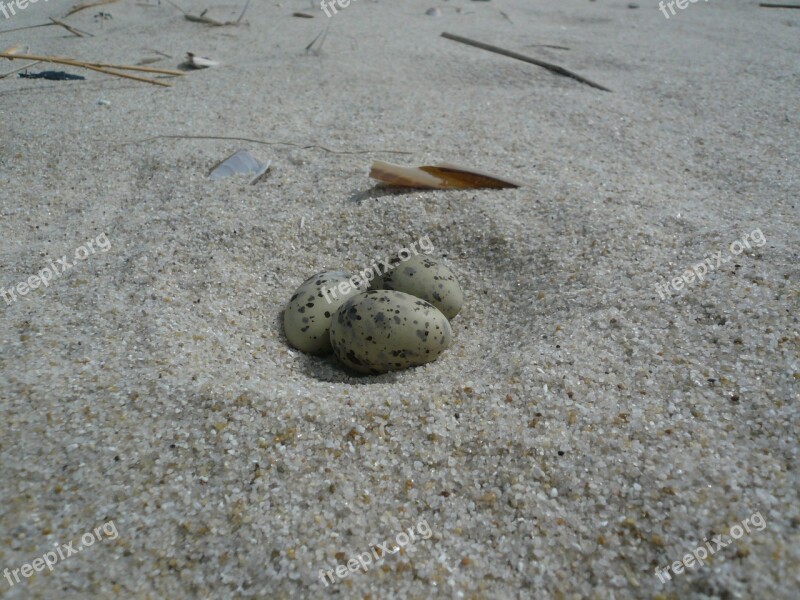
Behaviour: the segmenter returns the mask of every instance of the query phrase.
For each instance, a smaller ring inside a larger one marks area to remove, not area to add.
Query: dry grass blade
[[[570,50],[570,48],[568,47],[556,45],[540,44],[530,44],[525,47],[540,47],[553,49],[566,50]]]
[[[0,75],[0,79],[2,79],[17,72],[21,71],[28,68],[40,63],[41,61],[37,61],[27,64]]]
[[[50,17],[50,23],[46,23],[0,31],[0,34],[5,33],[42,27],[46,27],[56,25],[63,27],[75,35],[79,37],[87,36],[94,37],[91,33],[84,31],[68,25],[62,21]]]
[[[311,43],[306,46],[305,51],[309,52],[317,41],[320,40],[318,47],[313,52],[318,56],[321,52],[322,48],[327,36],[330,27],[330,23],[324,30],[313,39]]]
[[[52,23],[45,23],[41,24],[21,27],[5,30],[0,31],[0,34],[18,31],[31,29],[35,28],[51,26],[54,24]]]
[[[217,140],[240,141],[271,146],[277,145],[294,147],[302,149],[318,149],[332,154],[343,155],[376,154],[412,154],[412,152],[377,149],[373,150],[345,151],[339,151],[330,149],[324,146],[313,144],[306,145],[290,142],[272,142],[250,138],[229,136],[192,135],[170,134],[164,134],[143,139],[124,143],[118,145],[125,145],[143,143],[159,139],[202,139]]]
[[[93,2],[84,3],[73,6],[70,10],[65,16],[69,16],[80,11],[90,8],[104,5],[116,2],[119,0],[97,0]]]
[[[186,11],[174,2],[171,0],[166,0],[167,2],[168,3],[179,10],[179,11],[185,15],[188,14]]]
[[[251,0],[247,0],[243,9],[239,17],[236,21],[235,24],[239,24],[243,18],[249,6]]]
[[[306,52],[310,51],[316,41],[323,35],[324,31],[321,31],[305,48]]]
[[[393,186],[421,189],[469,189],[492,188],[497,189],[522,187],[522,183],[477,170],[446,163],[431,166],[407,167],[376,160],[372,166],[369,177]]]
[[[89,69],[120,77],[144,82],[167,87],[172,86],[169,83],[152,79],[145,78],[118,72],[110,69],[142,71],[161,74],[174,75],[183,75],[183,72],[167,69],[158,69],[146,67],[127,66],[119,65],[112,65],[100,63],[91,63],[63,57],[44,56],[27,54],[23,55],[15,54],[11,52],[1,52],[0,58],[6,58],[12,60],[17,59],[32,60],[67,65]]]
[[[105,68],[136,71],[177,76],[182,76],[185,74],[181,71],[172,69],[165,69],[142,66],[135,66],[119,65],[99,63],[85,63],[93,66]]]
[[[202,16],[197,16],[189,14],[185,14],[185,19],[192,22],[197,22],[206,24],[212,26],[222,26],[229,25],[234,23],[230,22],[226,23],[212,19],[208,17]]]
[[[609,92],[613,91],[560,66],[533,58],[494,46],[452,34],[442,32],[441,37],[509,57],[542,67],[562,76],[568,77],[597,89]]]
[[[54,18],[50,17],[50,21],[54,24],[60,26],[64,28],[71,33],[79,37],[83,37],[84,35],[88,35],[93,37],[92,34],[88,34],[87,32],[83,32],[77,29],[70,26],[65,23]]]
[[[250,4],[250,0],[247,0],[241,13],[236,21],[229,21],[223,22],[205,16],[205,10],[199,15],[194,15],[190,14],[173,2],[169,0],[166,0],[172,5],[183,13],[186,20],[205,24],[211,26],[221,27],[224,26],[238,26],[243,18]]]
[[[166,87],[172,87],[169,83],[143,77],[122,73],[106,68],[100,67],[87,63],[77,64],[74,66],[81,66],[88,69],[128,79],[149,83]]]

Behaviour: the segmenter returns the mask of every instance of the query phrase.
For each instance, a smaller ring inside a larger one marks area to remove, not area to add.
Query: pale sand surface
[[[162,53],[172,56],[153,65],[174,68],[189,50],[224,65],[176,79],[167,89],[70,68],[86,82],[0,79],[0,285],[6,290],[104,232],[111,244],[44,287],[0,307],[0,568],[14,569],[112,519],[119,533],[12,587],[0,576],[0,596],[10,598],[796,598],[800,587],[800,478],[798,472],[800,99],[800,10],[763,10],[752,1],[698,1],[667,21],[650,0],[631,10],[625,0],[357,1],[333,17],[293,18],[308,2],[253,2],[240,27],[212,28],[189,22],[170,4],[149,8],[124,0],[67,19],[96,37],[77,38],[54,26],[1,35],[0,47],[24,42],[33,52],[128,64]],[[421,368],[375,377],[353,377],[330,359],[308,357],[286,346],[279,313],[299,282],[323,268],[357,270],[426,234],[462,283],[467,305],[453,321],[454,345],[437,361]],[[366,173],[373,158],[415,165],[448,160],[530,182],[516,191],[376,193]],[[661,583],[654,573],[758,511],[767,524],[716,552],[711,563]],[[422,521],[433,534],[326,588],[318,575]],[[654,288],[758,228],[767,239],[666,300]],[[608,94],[527,64],[439,38],[444,30],[561,64],[614,90]],[[272,172],[259,184],[207,180],[209,167],[239,148],[272,162]],[[413,154],[338,155],[317,149],[210,140],[162,140],[122,145],[162,134],[223,135],[321,145],[340,151],[402,149]],[[33,3],[0,28],[21,27],[64,15],[72,2]],[[243,3],[182,3],[219,20],[236,19]],[[330,24],[321,54],[305,54],[304,47]],[[114,15],[101,25],[92,16],[101,9]],[[0,60],[0,73],[20,65]],[[424,15],[440,5],[442,17]]]

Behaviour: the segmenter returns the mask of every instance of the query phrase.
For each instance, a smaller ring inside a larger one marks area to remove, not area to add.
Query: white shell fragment
[[[255,174],[249,183],[252,184],[262,176],[269,168],[271,161],[263,163],[254,158],[249,152],[243,150],[235,153],[214,167],[209,174],[209,179],[213,180],[217,180],[225,178],[235,174]]]
[[[192,67],[199,69],[204,68],[219,66],[220,62],[207,58],[198,56],[188,51],[187,56],[187,64]]]
[[[469,189],[492,188],[510,188],[523,187],[523,183],[491,174],[480,170],[458,166],[450,163],[441,163],[434,165],[425,165],[418,167],[408,167],[375,160],[372,165],[369,177],[393,186],[423,189]]]

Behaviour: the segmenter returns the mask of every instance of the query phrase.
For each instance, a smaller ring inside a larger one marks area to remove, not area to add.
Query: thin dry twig
[[[168,3],[179,10],[180,11],[185,15],[188,14],[186,11],[174,2],[171,0],[166,0],[167,4]]]
[[[556,45],[540,44],[530,44],[525,47],[541,47],[553,49],[566,50],[570,50],[570,48],[568,47],[560,46]]]
[[[119,0],[95,0],[97,1],[74,5],[70,10],[65,16],[69,16],[80,11],[90,8],[104,5],[116,2]]]
[[[93,63],[62,57],[58,57],[24,54],[16,54],[9,52],[0,52],[0,58],[6,58],[10,60],[32,60],[79,67],[97,71],[116,76],[168,87],[172,85],[169,83],[152,79],[127,74],[112,70],[113,69],[140,71],[178,76],[183,74],[182,72],[169,69],[160,69],[145,67],[117,65],[113,65],[101,63]]]
[[[4,30],[0,31],[0,34],[42,27],[46,27],[56,25],[64,27],[79,37],[86,36],[95,37],[90,33],[68,25],[62,21],[50,17],[51,22],[47,23]]]
[[[19,71],[21,71],[40,63],[41,61],[36,61],[31,63],[12,70],[6,73],[0,74],[0,79],[4,78]]]
[[[126,145],[143,143],[159,139],[204,139],[248,142],[263,145],[278,145],[289,146],[304,149],[318,149],[332,154],[343,155],[354,155],[375,153],[396,154],[413,154],[412,152],[404,151],[385,150],[381,149],[375,150],[345,151],[339,151],[330,149],[324,146],[313,144],[306,145],[290,142],[272,142],[250,138],[227,136],[193,135],[165,134],[123,143],[118,145]]]
[[[325,28],[325,30],[321,32],[305,47],[305,51],[308,53],[320,37],[322,38],[316,50],[314,51],[316,55],[319,55],[329,30],[330,24]]]
[[[612,90],[574,73],[560,66],[523,55],[494,46],[452,34],[442,32],[441,37],[499,54],[536,65],[549,70],[557,74],[574,79],[591,87],[605,91],[611,92]]]
[[[795,9],[800,9],[800,5],[777,4],[769,3],[760,3],[758,7],[769,8]]]
[[[53,23],[44,23],[42,24],[34,25],[21,27],[5,30],[0,31],[0,34],[30,29],[41,27],[53,26]]]
[[[208,17],[202,16],[197,16],[189,14],[185,14],[184,16],[186,20],[193,22],[197,22],[206,24],[212,26],[219,26],[234,25],[234,22],[223,22],[212,19]]]
[[[307,52],[311,49],[314,44],[320,37],[324,32],[325,31],[321,31],[305,48],[306,53]]]
[[[245,5],[239,17],[234,24],[238,25],[241,21],[245,14],[249,6],[251,0],[247,0]]]
[[[147,78],[118,72],[107,68],[99,67],[86,63],[82,64],[78,63],[71,63],[75,66],[81,66],[88,69],[124,78],[158,85],[170,88],[171,84]]]
[[[54,24],[60,26],[64,28],[71,33],[79,37],[83,37],[84,34],[93,37],[93,35],[86,32],[82,32],[82,31],[72,27],[62,21],[58,20],[54,18],[50,17],[50,21]]]
[[[241,13],[236,21],[228,21],[224,22],[204,16],[206,11],[204,11],[199,15],[192,15],[186,11],[174,2],[170,0],[165,0],[170,4],[183,13],[186,20],[205,24],[211,26],[215,26],[219,27],[226,26],[238,26],[243,18],[250,4],[250,0],[247,0]]]

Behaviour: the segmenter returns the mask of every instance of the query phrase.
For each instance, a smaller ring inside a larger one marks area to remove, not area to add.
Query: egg
[[[357,294],[342,304],[334,316],[330,329],[330,341],[336,355],[343,364],[358,372],[375,374],[398,370],[427,363],[436,360],[452,341],[452,330],[446,317],[433,305],[417,297],[402,292],[387,290],[375,290]]]
[[[329,335],[329,330],[333,316],[342,304],[351,297],[363,291],[354,286],[349,274],[341,271],[326,271],[314,275],[302,283],[297,289],[285,308],[283,317],[284,331],[288,341],[294,347],[301,351],[319,355],[328,354],[332,351]]]
[[[425,255],[413,255],[404,260],[398,257],[392,259],[389,264],[394,267],[382,275],[381,284],[383,289],[403,292],[420,298],[433,305],[449,319],[455,318],[463,306],[463,292],[455,276],[449,268]]]

